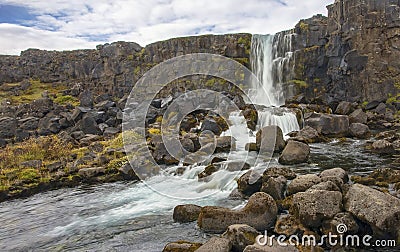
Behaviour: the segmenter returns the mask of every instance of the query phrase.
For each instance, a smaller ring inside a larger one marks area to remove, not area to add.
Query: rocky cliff
[[[297,34],[294,42],[295,52],[295,78],[303,81],[307,84],[304,90],[308,98],[323,95],[329,103],[343,100],[363,102],[372,100],[385,101],[389,97],[397,97],[400,89],[400,34],[400,1],[396,0],[337,0],[332,4],[328,6],[328,18],[319,15],[305,20],[301,20],[291,32]]]
[[[319,97],[333,106],[342,100],[362,102],[375,100],[384,101],[391,97],[395,100],[399,97],[400,79],[400,0],[337,0],[328,7],[328,17],[317,15],[309,19],[301,20],[293,29],[276,34],[275,41],[280,47],[276,56],[280,57],[289,51],[293,52],[289,68],[283,70],[283,80],[288,84],[288,97],[302,92],[309,101]],[[0,84],[19,82],[25,79],[39,80],[46,83],[60,83],[70,88],[77,87],[88,89],[97,94],[106,93],[122,97],[146,71],[156,64],[173,57],[190,53],[203,52],[220,54],[234,59],[249,67],[251,34],[235,34],[233,35],[210,35],[182,38],[176,38],[151,44],[144,48],[133,42],[118,42],[99,46],[94,50],[80,50],[59,52],[30,49],[22,52],[20,56],[0,56]]]
[[[71,88],[80,87],[88,89],[97,94],[106,93],[120,97],[127,93],[140,77],[153,66],[165,60],[181,55],[192,53],[209,53],[218,54],[235,59],[244,64],[248,64],[251,34],[235,34],[233,35],[210,35],[176,38],[165,41],[157,42],[144,47],[132,42],[117,42],[110,44],[100,45],[94,50],[54,51],[49,51],[34,49],[23,51],[20,56],[0,56],[0,84],[20,82],[25,79],[32,79],[47,83],[59,83]]]

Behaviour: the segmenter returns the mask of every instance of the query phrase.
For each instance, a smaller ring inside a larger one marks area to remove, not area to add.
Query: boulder
[[[175,242],[171,242],[167,244],[164,248],[162,252],[193,252],[197,250],[203,244],[199,243],[196,243],[184,241],[177,241]]]
[[[134,170],[131,166],[130,163],[126,163],[125,165],[121,166],[118,170],[124,180],[139,180],[138,176],[137,175]]]
[[[334,182],[330,181],[327,181],[314,185],[309,189],[318,190],[335,191],[336,191],[340,192],[341,190]]]
[[[258,151],[257,146],[257,144],[255,143],[246,143],[245,148],[246,151]]]
[[[370,133],[369,127],[367,125],[359,123],[352,123],[351,125],[350,123],[349,130],[350,136],[358,138],[363,139],[369,138],[371,134]]]
[[[36,130],[38,128],[39,118],[35,117],[28,117],[26,118],[20,119],[18,122],[19,128],[25,130]]]
[[[252,245],[247,246],[243,251],[244,252],[299,252],[299,250],[294,246],[290,244],[286,243],[283,245],[281,240],[280,244],[275,238],[269,237],[265,237],[265,235],[261,235],[257,238],[259,241]],[[259,244],[260,241],[263,244]]]
[[[313,128],[309,126],[306,126],[298,132],[295,137],[292,137],[291,140],[293,140],[308,143],[313,143],[324,142],[325,140],[326,139],[322,136],[321,136],[319,132]]]
[[[351,113],[349,117],[350,123],[357,123],[366,124],[368,120],[368,117],[366,113],[361,109],[358,109]]]
[[[179,140],[181,141],[180,142],[184,150],[186,150],[188,152],[194,152],[195,150],[195,146],[193,142],[190,138],[183,138]]]
[[[322,180],[324,178],[327,177],[335,177],[339,178],[345,183],[349,181],[348,173],[344,169],[337,167],[339,168],[334,168],[325,170],[321,172],[319,176],[320,176]]]
[[[287,144],[279,158],[279,163],[286,165],[289,165],[302,163],[307,162],[310,152],[310,148],[307,144],[300,142],[291,140]]]
[[[349,121],[349,117],[344,115],[340,115],[322,114],[312,113],[309,117],[305,119],[305,126],[309,126],[317,130],[321,134],[325,136],[334,137],[342,137],[348,135]]]
[[[291,169],[287,167],[270,167],[266,169],[263,174],[263,180],[264,182],[268,180],[270,176],[271,177],[277,177],[282,176],[289,180],[292,180],[297,177],[296,173]]]
[[[288,185],[287,190],[288,195],[291,195],[299,192],[303,192],[305,191],[314,185],[318,184],[323,181],[321,179],[321,178],[314,174],[308,174],[304,175],[301,175],[297,177]]]
[[[261,176],[257,178],[257,174],[251,170],[241,176],[237,181],[238,187],[238,191],[245,195],[249,196],[255,193],[256,192],[260,191],[262,184],[262,178]]]
[[[384,114],[386,113],[386,109],[387,107],[385,103],[381,103],[375,108],[375,112],[378,114]]]
[[[213,237],[195,251],[197,252],[211,252],[209,251],[218,252],[230,252],[232,247],[231,241],[225,238],[215,237]]]
[[[277,126],[273,125],[271,126],[267,126],[262,128],[257,132],[256,137],[256,141],[257,149],[259,149],[262,153],[266,152],[267,153],[275,152],[279,152],[283,150],[285,146],[285,143],[282,130]]]
[[[197,220],[201,209],[201,207],[197,205],[191,204],[187,204],[185,205],[179,205],[174,208],[173,214],[173,218],[175,222],[184,223],[191,222]]]
[[[280,176],[278,177],[269,177],[266,181],[262,183],[262,186],[260,190],[262,192],[264,192],[270,195],[276,200],[282,200],[284,197],[284,191],[285,193],[287,180],[284,176]]]
[[[373,142],[371,150],[374,152],[381,154],[392,154],[396,151],[395,150],[393,146],[389,141],[385,140],[378,140],[374,142]]]
[[[106,137],[110,137],[114,136],[120,132],[120,130],[114,127],[108,127],[104,129],[103,135]]]
[[[222,136],[217,138],[217,142],[215,152],[228,152],[232,149],[231,148],[235,149],[235,139],[231,136]]]
[[[292,235],[297,234],[300,230],[304,230],[305,229],[296,217],[290,214],[284,214],[286,215],[281,215],[277,220],[274,228],[274,232],[278,234],[286,235],[288,237]]]
[[[4,118],[0,118],[0,138],[5,139],[14,137],[16,132],[17,124],[17,120],[13,118],[9,117],[2,117]]]
[[[232,247],[232,251],[235,252],[240,252],[244,250],[246,246],[250,245],[255,243],[256,237],[261,234],[257,231],[257,230],[250,226],[245,224],[236,224],[229,226],[225,232],[224,234],[223,232],[222,238],[225,238],[231,241]]]
[[[344,204],[346,211],[350,212],[359,219],[369,224],[373,229],[375,234],[378,235],[382,232],[389,234],[395,237],[400,225],[400,199],[382,192],[360,184],[352,184],[350,187],[344,198]]]
[[[258,230],[266,230],[274,225],[277,216],[278,208],[273,198],[268,194],[261,192],[257,192],[250,197],[245,207],[239,210],[232,210],[227,208],[210,206],[204,207],[201,210],[198,220],[198,224],[201,229],[207,232],[222,232],[226,230],[228,226],[235,224],[246,224]]]
[[[79,169],[78,174],[79,175],[86,178],[90,178],[101,175],[105,174],[106,170],[104,167],[94,167],[92,168],[85,168]]]
[[[335,111],[336,114],[345,115],[346,115],[350,114],[352,109],[353,109],[352,104],[352,103],[345,101],[341,101],[343,102],[340,102]]]
[[[80,105],[80,106],[85,107],[89,107],[89,108],[93,107],[94,100],[93,95],[91,91],[86,89],[81,93],[79,97]]]
[[[219,170],[218,169],[214,164],[209,164],[211,165],[206,166],[203,171],[198,174],[198,178],[201,179],[202,179],[209,176],[215,172]]]
[[[92,115],[87,114],[78,122],[78,126],[80,130],[86,134],[101,135],[102,133],[102,132],[98,126],[95,119],[91,116]]]
[[[222,132],[222,130],[221,128],[216,121],[212,118],[206,118],[203,122],[201,127],[201,131],[209,130],[210,131],[214,133],[214,134],[219,136]]]
[[[300,221],[303,225],[312,228],[316,228],[321,226],[323,221],[333,218],[336,214],[341,212],[343,207],[342,204],[342,194],[336,191],[314,190],[307,190],[306,192],[302,192],[296,193],[293,197],[293,204],[290,212],[294,214]]]
[[[356,234],[359,230],[359,226],[354,218],[350,213],[346,212],[343,212],[336,214],[333,219],[327,220],[325,220],[322,224],[322,232],[327,235],[329,235],[329,233],[339,235],[338,228],[339,225],[346,225],[347,229],[348,230],[344,233],[347,234]]]

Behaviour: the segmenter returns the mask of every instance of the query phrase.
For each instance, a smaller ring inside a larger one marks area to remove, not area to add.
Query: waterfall
[[[283,108],[270,109],[273,107],[279,107],[285,104],[285,94],[283,85],[293,78],[294,64],[292,48],[294,33],[285,32],[274,35],[253,35],[252,37],[250,58],[252,71],[256,76],[259,82],[253,82],[250,90],[249,95],[253,103],[266,106],[266,109],[259,111],[259,127],[271,125],[276,125],[280,127],[284,134],[294,131],[298,131],[300,129],[295,115],[290,110]]]

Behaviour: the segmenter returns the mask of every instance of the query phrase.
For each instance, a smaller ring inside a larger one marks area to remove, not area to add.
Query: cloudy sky
[[[206,34],[217,34],[242,32],[263,34],[272,33],[291,28],[302,18],[307,18],[319,13],[327,16],[326,5],[331,4],[335,0],[185,0],[53,0],[49,1],[41,0],[0,0],[0,54],[19,54],[22,49],[33,48],[55,50],[89,48],[95,48],[96,45],[120,40],[136,42],[143,46],[153,42],[179,36]]]

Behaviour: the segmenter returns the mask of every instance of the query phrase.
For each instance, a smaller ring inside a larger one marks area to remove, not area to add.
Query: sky
[[[53,0],[49,1],[39,0],[0,0],[0,54],[19,55],[21,51],[31,48],[36,48],[50,50],[65,50],[95,48],[96,45],[118,41],[132,41],[144,46],[150,43],[175,37],[206,34],[221,34],[242,32],[257,34],[271,34],[294,27],[300,19],[308,18],[316,14],[327,15],[326,6],[334,2],[334,0],[189,0]]]

